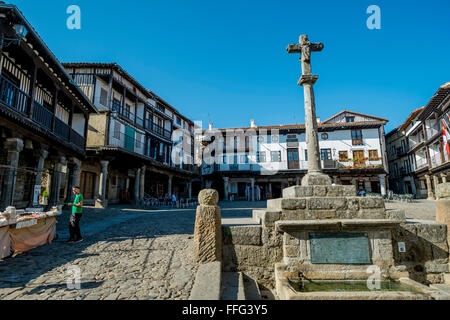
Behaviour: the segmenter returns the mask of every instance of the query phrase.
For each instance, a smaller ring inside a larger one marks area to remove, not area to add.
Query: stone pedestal
[[[222,242],[221,219],[220,209],[217,205],[219,198],[217,191],[213,189],[205,189],[200,192],[198,197],[199,205],[197,208],[194,232],[194,237],[193,260],[197,263],[207,263],[222,260]]]
[[[436,202],[436,221],[443,224],[447,225],[447,230],[450,231],[450,183],[442,183],[437,186],[436,192],[436,196],[438,200]],[[450,235],[449,237],[450,232],[447,232],[449,246],[450,244]]]

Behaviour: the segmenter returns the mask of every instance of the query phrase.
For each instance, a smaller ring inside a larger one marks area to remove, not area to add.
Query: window
[[[347,162],[349,160],[348,157],[348,151],[339,151],[339,161],[343,162]]]
[[[247,154],[243,155],[241,155],[240,158],[240,162],[241,164],[245,164],[249,163],[249,159]]]
[[[225,154],[223,157],[223,164],[227,164],[227,157]]]
[[[179,125],[181,125],[181,118],[177,116],[176,119],[176,123]]]
[[[257,152],[257,161],[258,163],[262,162],[266,162],[266,155],[265,151],[260,151],[262,152]]]
[[[352,144],[355,145],[363,145],[362,130],[360,129],[353,129],[352,131],[351,129]]]
[[[121,126],[120,122],[116,121],[114,121],[114,133],[113,137],[120,140],[120,136]]]
[[[120,101],[116,99],[113,100],[112,110],[116,112],[119,112],[120,108]]]
[[[281,151],[271,151],[271,161],[274,162],[281,162]]]
[[[380,158],[378,156],[378,150],[369,150],[369,160],[373,161],[380,160]]]
[[[394,165],[394,176],[398,177],[399,176],[398,171],[398,166],[396,162]]]
[[[141,139],[142,135],[140,133],[136,133],[136,137],[135,146],[137,148],[141,148]]]
[[[308,153],[306,148],[305,151],[305,161],[308,161]]]
[[[354,116],[348,116],[347,115],[346,120],[347,123],[354,122],[355,118]]]
[[[329,160],[333,159],[331,157],[331,149],[322,149],[320,150],[321,154],[321,159],[324,160]]]
[[[108,91],[103,88],[101,88],[100,97],[100,104],[106,107],[107,107],[108,103],[107,101]]]

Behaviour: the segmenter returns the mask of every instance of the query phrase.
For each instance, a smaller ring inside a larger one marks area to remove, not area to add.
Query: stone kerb
[[[194,231],[194,239],[193,256],[194,262],[202,264],[217,261],[222,261],[222,241],[221,218],[221,214],[220,209],[217,205],[219,197],[217,191],[213,189],[205,189],[200,191],[198,198],[199,200],[199,204],[196,211],[196,217]]]

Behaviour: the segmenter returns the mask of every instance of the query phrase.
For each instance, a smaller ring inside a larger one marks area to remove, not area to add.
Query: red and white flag
[[[450,150],[449,137],[447,136],[446,127],[444,120],[442,120],[443,137],[443,141],[444,147],[447,152],[447,155],[450,155]]]

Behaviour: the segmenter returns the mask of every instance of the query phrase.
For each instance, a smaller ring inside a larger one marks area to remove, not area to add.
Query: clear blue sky
[[[322,52],[312,54],[313,73],[320,76],[315,86],[317,114],[323,120],[344,109],[375,115],[389,119],[387,131],[401,124],[412,110],[426,104],[441,84],[450,81],[450,0],[415,1],[411,0],[373,0],[269,1],[229,0],[225,1],[145,0],[19,0],[5,2],[17,5],[61,62],[117,62],[145,86],[159,95],[192,120],[202,120],[205,128],[210,118],[215,127],[249,126],[251,118],[259,125],[304,123],[303,90],[296,84],[300,74],[299,55],[287,54],[285,49],[288,44],[298,42],[299,34],[308,34],[311,41],[324,43],[325,47]],[[69,30],[66,26],[66,7],[75,3],[81,8],[82,30]],[[368,30],[366,9],[371,3],[381,7],[381,30]]]

